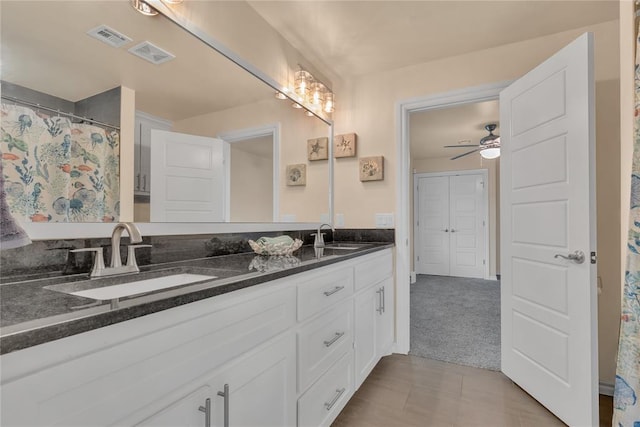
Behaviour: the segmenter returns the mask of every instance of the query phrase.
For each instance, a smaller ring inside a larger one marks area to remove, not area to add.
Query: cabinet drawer
[[[352,333],[353,327],[353,305],[349,301],[340,305],[308,323],[299,330],[298,337],[298,391],[302,391],[338,360],[341,356],[352,348],[353,337]]]
[[[393,262],[391,250],[384,250],[381,254],[360,263],[355,266],[355,287],[356,291],[363,289],[384,279],[393,275]]]
[[[353,393],[353,350],[345,355],[317,382],[298,400],[298,416],[299,426],[322,426],[329,425],[336,417],[344,407]]]
[[[351,267],[339,268],[337,266],[335,271],[328,271],[303,278],[303,282],[298,284],[298,297],[297,304],[299,321],[305,320],[353,294],[353,270]]]

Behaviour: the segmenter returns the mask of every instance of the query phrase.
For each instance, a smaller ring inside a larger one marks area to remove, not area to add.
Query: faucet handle
[[[95,252],[93,263],[92,270],[89,277],[94,277],[100,275],[105,268],[103,250],[102,246],[98,248],[86,248],[74,249],[70,251],[75,253],[82,252]]]
[[[139,244],[135,245],[129,245],[128,247],[127,264],[125,265],[134,267],[137,269],[138,267],[135,254],[135,249],[142,248],[150,248],[153,246],[150,244]]]

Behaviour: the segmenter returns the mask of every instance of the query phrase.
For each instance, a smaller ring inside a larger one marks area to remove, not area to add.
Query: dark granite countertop
[[[217,276],[213,279],[120,299],[116,308],[108,301],[96,301],[92,299],[71,295],[55,290],[63,286],[74,286],[81,290],[92,286],[86,274],[64,276],[48,274],[43,278],[0,284],[0,355],[135,318],[192,302],[238,290],[381,250],[394,245],[389,243],[359,243],[359,248],[351,250],[325,248],[319,258],[313,247],[305,246],[296,251],[293,257],[270,258],[248,253],[207,257],[198,259],[157,264],[141,267],[141,277],[146,278],[158,269],[199,273]]]

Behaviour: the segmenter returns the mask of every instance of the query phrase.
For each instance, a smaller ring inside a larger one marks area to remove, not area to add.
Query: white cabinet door
[[[227,416],[229,425],[234,427],[251,426],[296,426],[296,359],[295,334],[289,331],[284,337],[274,340],[267,346],[223,367],[219,374],[207,381],[212,390],[211,405],[211,426],[224,426],[225,416]]]
[[[379,308],[376,312],[376,352],[379,357],[390,354],[394,339],[394,314],[395,312],[393,278],[390,277],[380,284],[375,286],[379,303]]]
[[[373,286],[357,295],[355,299],[355,360],[356,390],[361,385],[378,361],[376,339],[376,327],[380,300],[379,295],[379,287]]]
[[[135,425],[138,427],[173,427],[177,426],[190,427],[204,427],[206,414],[203,410],[206,403],[206,399],[211,399],[211,390],[209,386],[204,386],[186,396],[180,398],[169,406],[141,422]]]

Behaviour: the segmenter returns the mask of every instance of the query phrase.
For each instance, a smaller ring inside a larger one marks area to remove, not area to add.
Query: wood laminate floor
[[[565,426],[562,422],[500,372],[491,371],[412,356],[392,355],[381,360],[335,421],[333,427],[347,427],[369,426],[374,427],[435,426],[466,427],[471,426],[504,427],[532,427]],[[611,426],[612,408],[612,397],[600,396],[600,426]]]

